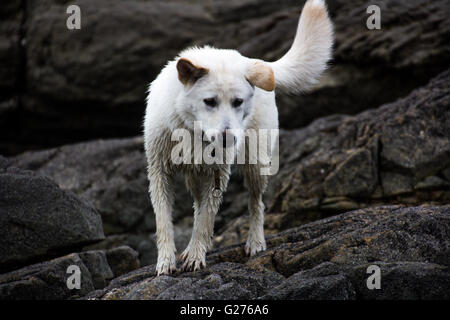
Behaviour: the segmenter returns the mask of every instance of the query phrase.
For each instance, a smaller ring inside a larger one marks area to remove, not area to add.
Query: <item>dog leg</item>
[[[252,256],[261,251],[266,249],[266,244],[264,234],[264,205],[262,200],[262,196],[267,185],[268,178],[264,175],[260,175],[260,166],[256,165],[245,165],[244,170],[244,177],[249,193],[249,200],[248,207],[250,219],[248,236],[245,247],[246,254]]]
[[[176,261],[175,254],[176,250],[175,246],[173,228],[172,218],[173,192],[171,186],[171,177],[157,168],[149,167],[149,174],[150,188],[149,188],[152,204],[155,212],[156,220],[156,230],[158,254],[156,269],[158,275],[172,273],[176,271]]]
[[[187,247],[180,256],[180,260],[183,262],[182,269],[186,271],[194,271],[199,270],[205,267],[206,263],[205,259],[207,250],[211,248],[214,228],[214,222],[215,216],[218,211],[222,199],[222,195],[218,196],[212,193],[215,185],[213,176],[202,178],[196,178],[192,176],[187,178],[187,185],[194,197],[194,221],[192,237]],[[220,172],[220,189],[224,192],[228,183],[230,173],[229,168]]]

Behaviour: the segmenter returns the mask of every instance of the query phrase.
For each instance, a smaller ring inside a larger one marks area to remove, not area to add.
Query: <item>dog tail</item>
[[[295,38],[290,50],[279,60],[269,64],[273,69],[276,86],[294,93],[300,93],[307,90],[317,83],[320,75],[326,68],[332,54],[333,40],[333,27],[328,15],[327,9],[323,0],[308,0],[305,5],[301,14]]]

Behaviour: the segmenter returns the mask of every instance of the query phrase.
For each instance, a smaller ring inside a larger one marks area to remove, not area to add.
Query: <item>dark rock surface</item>
[[[450,299],[450,205],[413,207],[391,206],[361,209],[314,222],[274,235],[268,239],[268,249],[251,258],[245,256],[242,244],[218,250],[209,254],[207,258],[208,267],[201,271],[176,274],[172,276],[155,277],[154,266],[148,266],[114,279],[107,288],[93,292],[85,297],[93,299],[282,299]],[[369,290],[366,285],[368,265],[378,265],[381,270],[381,290]]]
[[[155,77],[166,62],[187,46],[209,44],[224,48],[234,48],[246,55],[272,61],[281,57],[291,45],[303,1],[286,0],[281,2],[273,0],[215,1],[211,2],[176,0],[167,1],[121,0],[79,1],[46,0],[42,1],[12,1],[1,5],[3,19],[0,23],[0,30],[5,30],[7,47],[0,49],[0,58],[6,66],[0,73],[0,123],[4,123],[0,131],[0,154],[14,154],[30,148],[48,147],[96,138],[131,136],[140,133],[147,86]],[[375,107],[405,95],[440,72],[450,67],[450,25],[447,18],[450,6],[447,0],[428,1],[424,0],[387,0],[379,2],[382,12],[382,30],[367,30],[366,25],[368,2],[363,0],[351,1],[327,1],[336,32],[335,58],[328,73],[312,93],[301,97],[293,97],[279,93],[280,121],[282,128],[297,128],[308,124],[314,119],[336,113],[354,114],[366,109]],[[67,5],[75,3],[80,6],[82,14],[82,29],[69,31],[65,25]]]
[[[46,258],[69,252],[75,248],[80,248],[85,245],[104,239],[101,217],[94,208],[79,199],[71,193],[62,190],[50,179],[29,171],[22,170],[10,165],[7,159],[0,157],[0,233],[2,237],[0,244],[0,272],[9,269]]]
[[[0,275],[0,298],[3,300],[52,300],[65,299],[75,296],[84,295],[95,290],[94,281],[98,284],[104,280],[101,272],[106,270],[98,270],[99,267],[93,272],[96,279],[93,280],[91,273],[81,257],[77,254],[72,254],[61,257],[48,261],[28,266],[21,269]],[[80,267],[80,289],[68,289],[67,282],[68,278],[71,274],[67,272],[68,267],[72,265]]]
[[[138,253],[129,247],[125,246],[121,246],[106,251],[106,256],[108,264],[111,267],[114,277],[117,277],[136,269],[140,268],[140,263],[138,257]]]
[[[0,69],[0,125],[3,129],[8,124],[7,120],[9,114],[17,111],[18,103],[18,97],[21,87],[20,81],[23,81],[23,64],[22,66],[23,53],[21,45],[22,29],[22,23],[24,14],[21,0],[13,0],[11,1],[5,1],[0,4],[0,65],[2,66]],[[0,141],[0,149],[2,146],[5,141]]]
[[[137,253],[129,247],[123,246],[108,251],[102,250],[87,251],[79,253],[74,253],[47,261],[28,266],[8,273],[0,274],[0,299],[5,300],[57,300],[73,298],[78,298],[96,290],[105,288],[113,278],[139,268],[139,261],[137,258]],[[71,266],[77,266],[80,271],[80,289],[73,288],[70,290],[67,284],[69,279],[74,273],[68,269]]]
[[[50,177],[64,190],[72,191],[93,204],[102,216],[105,234],[125,233],[130,230],[137,231],[155,230],[155,222],[151,217],[152,209],[148,193],[148,181],[146,171],[146,161],[143,152],[143,138],[132,138],[130,139],[103,140],[66,146],[59,148],[36,152],[28,152],[10,160],[19,167],[29,169]],[[186,211],[191,211],[192,205],[179,200],[175,209],[175,219],[184,215]],[[184,195],[188,196],[187,191],[177,190]]]

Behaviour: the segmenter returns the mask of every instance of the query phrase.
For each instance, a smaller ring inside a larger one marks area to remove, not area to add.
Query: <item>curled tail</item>
[[[269,63],[273,70],[276,86],[291,92],[298,93],[305,91],[318,82],[320,75],[326,68],[332,54],[333,38],[333,27],[328,15],[327,9],[323,0],[308,0],[305,5],[301,14],[295,38],[293,43],[290,49],[282,58],[275,62]]]

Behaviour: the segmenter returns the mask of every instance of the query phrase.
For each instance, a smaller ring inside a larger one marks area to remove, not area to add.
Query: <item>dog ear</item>
[[[252,64],[248,70],[246,77],[247,81],[251,84],[257,87],[267,91],[273,91],[275,88],[275,82],[273,69],[269,66],[263,62],[257,61]]]
[[[177,63],[178,77],[180,81],[181,82],[185,85],[190,85],[194,84],[197,80],[208,73],[210,71],[206,68],[194,65],[191,61],[185,58],[180,58]]]

